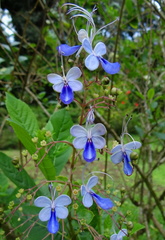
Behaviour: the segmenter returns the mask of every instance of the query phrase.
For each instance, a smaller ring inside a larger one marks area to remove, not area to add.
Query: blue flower
[[[69,56],[73,54],[80,49],[81,45],[71,46],[70,46],[66,44],[61,44],[61,45],[57,47],[57,49],[59,53],[60,54],[64,56]]]
[[[112,154],[111,159],[114,164],[119,164],[122,160],[124,165],[123,168],[123,170],[125,174],[129,176],[132,175],[133,171],[133,167],[130,165],[131,159],[130,160],[130,155],[133,149],[137,149],[141,147],[141,143],[137,141],[133,141],[128,143],[124,145],[123,144],[123,140],[121,137],[121,144],[118,145],[114,147],[111,151]]]
[[[43,207],[43,208],[39,213],[39,219],[42,221],[48,221],[47,228],[50,233],[55,234],[59,229],[59,223],[57,219],[58,218],[63,219],[67,218],[68,214],[68,210],[65,206],[70,204],[71,202],[71,200],[69,196],[65,195],[62,195],[58,196],[54,201],[54,197],[55,193],[54,194],[51,201],[48,197],[42,196],[38,197],[34,202],[34,205],[38,207]]]
[[[120,68],[120,64],[118,62],[112,63],[109,62],[102,57],[102,55],[106,54],[106,48],[105,44],[101,42],[97,43],[93,51],[92,46],[92,45],[88,38],[84,38],[82,42],[82,46],[87,53],[89,53],[89,54],[85,60],[85,65],[88,69],[92,71],[98,68],[101,63],[102,67],[105,71],[106,72],[110,74],[114,74],[119,72]]]
[[[121,229],[118,234],[113,234],[110,238],[110,240],[122,240],[125,235],[126,237],[127,233],[127,229]]]
[[[87,129],[79,125],[77,125],[73,126],[70,130],[70,133],[75,137],[76,137],[73,142],[74,147],[78,149],[84,149],[83,153],[83,157],[87,162],[91,162],[95,160],[96,158],[96,149],[102,149],[105,145],[106,143],[105,139],[100,135],[104,135],[106,133],[106,129],[104,125],[100,123],[98,123],[92,127],[91,125],[87,127]]]
[[[82,90],[83,86],[83,85],[80,81],[76,80],[76,79],[80,77],[82,73],[78,67],[73,67],[68,71],[67,75],[62,77],[59,75],[52,73],[47,76],[48,81],[53,84],[53,89],[58,92],[60,93],[60,97],[61,101],[65,104],[70,104],[74,99],[74,91],[78,91]]]
[[[108,198],[103,198],[96,194],[92,189],[98,182],[98,178],[97,176],[93,176],[87,181],[89,182],[85,185],[82,185],[81,188],[81,195],[83,196],[83,200],[82,201],[84,206],[88,208],[92,206],[93,205],[93,201],[95,201],[97,205],[101,208],[105,210],[111,209],[113,206],[114,205],[112,201]]]

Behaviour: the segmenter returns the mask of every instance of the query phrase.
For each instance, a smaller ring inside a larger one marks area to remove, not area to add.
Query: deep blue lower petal
[[[74,95],[73,91],[69,85],[64,85],[60,94],[60,98],[63,103],[66,104],[70,104],[74,99]]]
[[[70,46],[66,44],[61,44],[61,45],[57,47],[58,52],[62,55],[65,56],[69,56],[73,54],[77,51],[78,51],[81,46],[82,45]]]
[[[96,156],[96,151],[93,143],[91,139],[90,141],[87,141],[84,149],[83,156],[84,160],[88,161],[86,162],[91,162],[95,160]]]
[[[55,234],[59,229],[59,223],[56,217],[55,211],[51,211],[51,216],[48,222],[47,227],[48,231],[53,234]]]
[[[110,74],[115,74],[119,72],[120,68],[120,64],[118,62],[112,63],[111,63],[103,58],[100,58],[99,56],[99,60],[102,66],[105,71],[106,72]]]
[[[112,201],[108,198],[103,198],[98,195],[94,193],[90,194],[92,195],[95,201],[99,207],[105,210],[111,209],[114,205]]]
[[[125,152],[123,155],[124,163],[123,161],[124,166],[123,164],[123,170],[125,174],[129,176],[132,175],[133,171],[133,168],[130,164],[130,160],[127,154]]]

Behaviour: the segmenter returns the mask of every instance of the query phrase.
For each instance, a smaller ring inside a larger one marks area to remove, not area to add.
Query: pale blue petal
[[[116,146],[111,150],[111,153],[115,153],[115,152],[123,150],[122,149],[122,145],[120,144]]]
[[[94,145],[92,141],[87,141],[83,152],[83,157],[85,161],[90,162],[94,161],[96,158],[96,151]]]
[[[80,29],[78,32],[78,39],[82,44],[82,41],[86,38],[88,38],[88,34],[86,30],[84,29]]]
[[[73,140],[73,144],[76,149],[84,149],[85,145],[87,141],[87,137],[78,137]]]
[[[87,191],[86,190],[85,186],[83,184],[81,187],[81,196],[84,196]]]
[[[84,49],[87,53],[91,54],[93,50],[92,51],[92,47],[90,41],[86,38],[82,41],[82,45]]]
[[[54,85],[53,84],[53,88],[55,91],[60,93],[62,90],[64,86],[64,82],[62,82],[62,83]]]
[[[49,198],[44,196],[42,196],[38,197],[36,200],[35,198],[34,204],[35,206],[40,207],[48,207],[49,206],[50,207],[52,203],[52,202]]]
[[[54,203],[55,205],[56,206],[63,206],[71,204],[71,200],[69,196],[64,194],[59,196],[55,199]]]
[[[93,176],[91,177],[90,177],[86,186],[89,191],[98,183],[98,177],[97,176]]]
[[[115,74],[119,72],[120,70],[120,65],[117,61],[116,63],[111,63],[106,60],[103,58],[99,58],[99,60],[102,66],[105,71],[106,72],[110,74]]]
[[[131,166],[129,162],[130,162],[130,161],[127,154],[124,153],[123,157],[124,157],[123,169],[124,173],[128,176],[132,175],[133,171],[133,167]]]
[[[81,46],[82,45],[70,46],[66,44],[61,44],[61,45],[57,47],[58,52],[62,55],[65,56],[69,56],[73,54],[77,51],[78,51]]]
[[[103,135],[107,132],[105,126],[103,124],[99,123],[95,125],[91,130],[92,137],[93,136]]]
[[[99,66],[99,61],[97,57],[95,55],[91,54],[85,59],[85,65],[88,69],[92,71],[98,68]]]
[[[67,218],[68,214],[69,213],[67,208],[63,206],[57,206],[55,207],[56,215],[57,217],[61,219],[63,219]]]
[[[82,201],[84,206],[88,208],[92,206],[93,202],[92,195],[91,197],[90,193],[86,192],[87,193],[83,196],[83,200]]]
[[[47,225],[47,228],[50,233],[55,234],[59,229],[59,222],[57,220],[55,211],[51,211],[51,217]]]
[[[106,47],[104,43],[100,42],[98,43],[97,43],[94,49],[94,52],[96,56],[102,56],[102,55],[106,54]]]
[[[92,195],[97,205],[101,208],[105,210],[107,210],[111,209],[114,205],[112,201],[108,198],[103,198],[98,195],[94,193],[92,193]]]
[[[70,129],[70,133],[75,137],[87,137],[87,130],[83,127],[79,125],[75,125]]]
[[[60,75],[52,73],[50,74],[48,74],[47,77],[48,81],[53,84],[55,85],[58,84],[63,83],[63,79]]]
[[[120,163],[123,159],[123,155],[122,151],[119,151],[117,152],[112,155],[111,154],[111,159],[114,164],[116,164]]]
[[[51,215],[51,207],[46,207],[42,209],[39,213],[39,219],[42,221],[48,221],[50,219]]]
[[[68,81],[72,81],[78,79],[82,74],[82,73],[78,67],[74,67],[72,68],[68,71],[68,72],[66,76],[66,78]]]
[[[134,142],[130,142],[124,145],[125,150],[126,148],[129,149],[137,149],[141,147],[141,143],[137,141],[132,141]]]
[[[123,237],[127,235],[127,229],[124,229],[120,230],[118,234],[117,235],[117,236],[119,240],[123,238]]]
[[[74,81],[69,81],[68,84],[71,88],[73,91],[81,91],[83,89],[83,85],[80,81],[76,80],[72,80]]]
[[[110,238],[110,240],[119,240],[117,238],[117,234],[113,234]]]
[[[96,149],[101,149],[106,145],[106,141],[103,137],[99,136],[93,136],[92,139],[94,146]]]
[[[63,103],[66,104],[70,104],[74,99],[74,95],[73,91],[70,87],[69,85],[64,85],[60,94],[60,98]]]

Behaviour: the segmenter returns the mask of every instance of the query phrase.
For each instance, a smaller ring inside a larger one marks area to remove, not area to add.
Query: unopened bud
[[[73,195],[78,195],[78,190],[76,189],[73,190]]]
[[[31,200],[32,199],[32,195],[30,194],[29,193],[26,197],[27,200]]]
[[[121,192],[123,195],[126,191],[125,187],[122,187],[120,191],[121,191]]]
[[[113,206],[112,209],[113,212],[116,212],[117,211],[117,207],[115,206]]]
[[[73,206],[73,209],[77,210],[79,206],[77,205],[79,204],[75,203],[71,206]]]
[[[137,152],[131,152],[130,156],[131,160],[135,160],[138,159],[139,156]]]
[[[16,196],[16,198],[20,198],[21,197],[21,193],[17,193]]]
[[[108,85],[110,81],[111,80],[107,77],[103,77],[101,81],[103,85]]]
[[[22,154],[25,158],[28,154],[28,151],[27,150],[23,150],[22,153]]]
[[[128,230],[132,230],[134,226],[132,222],[130,220],[128,223],[127,221],[127,226]]]
[[[12,161],[13,166],[14,165],[17,165],[19,162],[19,158],[15,156]]]
[[[93,93],[93,97],[96,98],[100,97],[99,96],[99,94],[95,93]]]
[[[59,193],[62,189],[60,185],[57,185],[56,189]]]
[[[37,160],[38,158],[38,154],[33,154],[32,157],[33,160]]]
[[[23,192],[24,194],[24,189],[22,188],[17,191],[22,194]]]
[[[45,144],[47,144],[45,140],[42,140],[40,143],[40,145],[43,147],[47,145]]]
[[[34,137],[33,139],[32,137],[32,142],[35,143],[39,142],[38,141],[38,137]]]
[[[51,137],[52,135],[53,134],[49,131],[46,131],[45,136],[47,137]]]

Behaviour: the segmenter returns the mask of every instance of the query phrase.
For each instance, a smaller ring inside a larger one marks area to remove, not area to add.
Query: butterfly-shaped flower
[[[125,174],[129,176],[132,175],[133,171],[133,168],[131,164],[130,164],[131,162],[130,155],[133,149],[137,149],[141,147],[141,143],[137,141],[133,141],[128,143],[124,145],[123,144],[123,139],[120,144],[116,146],[111,150],[111,155],[112,153],[111,159],[114,164],[119,164],[122,160],[124,165],[123,168],[123,170]]]
[[[78,91],[82,90],[83,86],[83,85],[80,81],[76,80],[81,76],[82,73],[78,67],[72,67],[68,72],[66,76],[61,77],[60,75],[53,73],[49,74],[47,77],[48,81],[53,84],[53,89],[58,92],[60,93],[60,97],[61,101],[65,104],[70,104],[74,99],[74,91]]]
[[[118,234],[113,234],[110,238],[110,240],[122,240],[124,236],[127,236],[127,229],[124,229],[120,230]]]
[[[76,137],[73,142],[74,147],[78,149],[84,149],[83,153],[83,157],[87,162],[91,162],[95,160],[96,158],[96,149],[101,149],[105,146],[106,142],[104,138],[100,135],[104,135],[106,133],[106,129],[104,125],[100,123],[98,123],[92,127],[91,125],[87,126],[87,129],[79,125],[75,125],[70,129],[70,133],[75,137]]]
[[[85,65],[88,69],[92,71],[98,68],[100,64],[105,71],[106,72],[110,74],[114,74],[118,73],[120,69],[120,65],[118,62],[112,63],[108,62],[107,60],[102,57],[102,55],[106,54],[106,48],[105,44],[101,42],[97,43],[94,49],[93,49],[90,41],[88,40],[90,39],[85,38],[82,42],[82,46],[87,53],[89,53],[89,54],[85,60]]]
[[[103,198],[101,197],[92,190],[92,189],[98,182],[98,178],[97,176],[94,176],[90,177],[87,184],[81,186],[81,195],[83,196],[83,200],[82,201],[84,206],[88,208],[92,206],[93,205],[93,201],[95,201],[97,205],[101,208],[105,210],[111,209],[114,205],[112,201],[108,198]]]
[[[42,196],[38,197],[34,202],[34,205],[38,207],[43,207],[43,208],[39,213],[39,219],[42,221],[48,221],[47,228],[50,233],[55,234],[59,229],[59,223],[57,219],[58,218],[63,219],[67,218],[68,214],[68,210],[65,206],[70,204],[71,202],[71,200],[69,196],[65,195],[62,195],[58,196],[54,201],[54,194],[51,201],[48,197]]]

